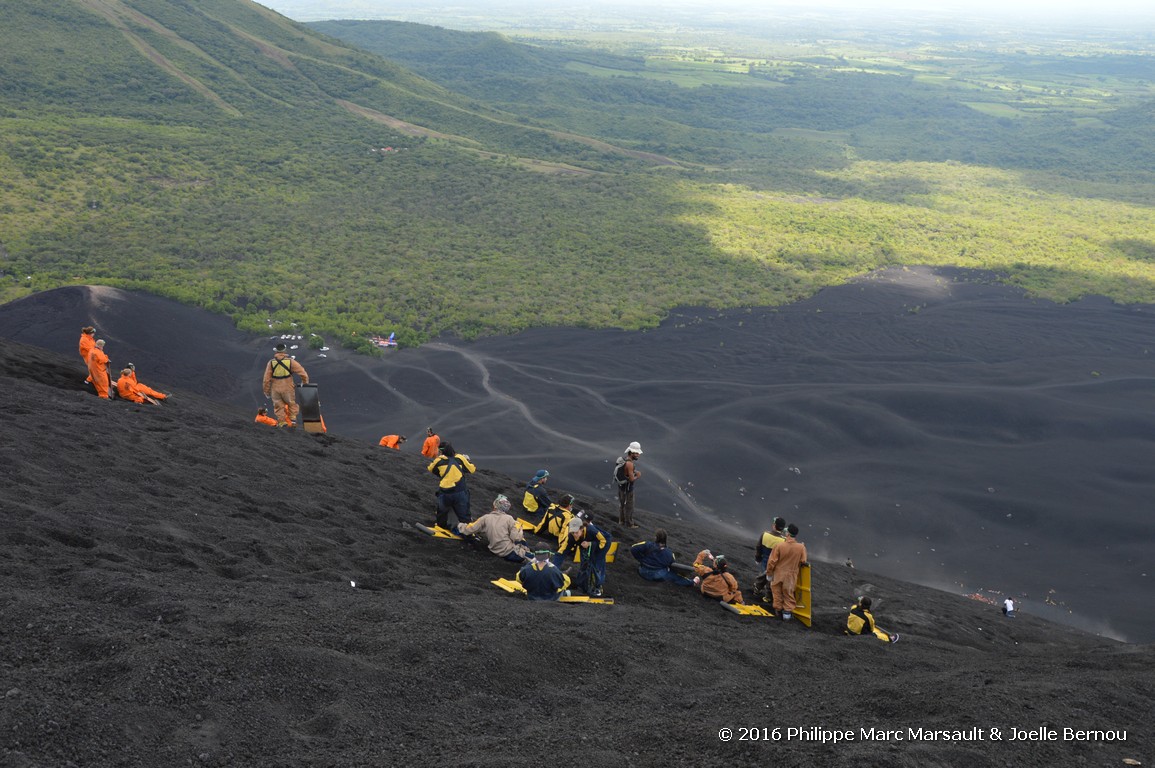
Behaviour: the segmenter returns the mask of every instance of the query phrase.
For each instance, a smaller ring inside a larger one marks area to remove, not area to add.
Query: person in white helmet
[[[641,473],[636,467],[636,463],[642,453],[639,442],[633,441],[625,450],[623,456],[618,458],[615,466],[614,477],[618,489],[619,509],[619,524],[629,528],[636,528],[640,527],[633,521],[634,507],[634,484],[641,477]]]

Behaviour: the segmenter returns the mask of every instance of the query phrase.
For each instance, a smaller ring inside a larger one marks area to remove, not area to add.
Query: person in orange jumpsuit
[[[263,390],[266,397],[271,399],[279,426],[294,427],[298,409],[295,398],[294,376],[299,377],[302,385],[309,382],[308,374],[302,366],[288,355],[284,343],[275,345],[275,354],[266,367],[263,379]]]
[[[254,420],[257,423],[273,426],[277,425],[277,420],[267,415],[267,409],[264,407],[259,408],[256,416]]]
[[[400,450],[400,446],[407,440],[405,435],[387,435],[381,438],[379,445],[383,447],[391,448],[396,450]]]
[[[134,363],[129,362],[126,367],[130,371],[129,375],[138,392],[146,396],[148,396],[160,401],[166,400],[170,395],[160,392],[140,382],[137,377]]]
[[[427,437],[424,442],[420,453],[427,458],[433,459],[437,458],[439,454],[440,438],[434,431],[432,427],[427,427]]]
[[[807,553],[805,545],[795,539],[798,533],[798,527],[792,523],[786,529],[787,535],[783,541],[774,546],[768,561],[766,573],[770,583],[774,610],[784,620],[790,620],[796,604],[795,591],[801,564],[807,561]]]
[[[95,344],[95,328],[92,326],[86,326],[81,329],[81,333],[79,341],[79,354],[87,368],[89,356]],[[91,383],[92,381],[90,374],[85,380],[85,383]]]
[[[139,404],[148,402],[155,405],[160,404],[156,399],[141,392],[131,376],[132,370],[126,367],[121,372],[116,384],[119,397],[126,400]]]
[[[105,340],[101,339],[96,341],[89,355],[88,362],[89,375],[99,397],[109,400],[109,393],[111,382],[108,369],[109,357],[104,351]]]
[[[714,598],[726,603],[735,604],[744,604],[741,590],[736,579],[728,570],[728,562],[724,556],[718,555],[714,560],[714,568],[701,580],[699,589],[704,596]]]

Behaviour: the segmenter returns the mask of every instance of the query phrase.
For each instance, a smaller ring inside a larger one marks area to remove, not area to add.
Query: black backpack
[[[626,475],[625,468],[626,460],[624,456],[618,456],[613,475],[614,483],[619,487],[627,486],[630,482]]]

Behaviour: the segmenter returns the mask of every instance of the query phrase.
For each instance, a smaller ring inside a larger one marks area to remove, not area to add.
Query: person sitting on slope
[[[131,370],[127,368],[123,368],[116,384],[117,391],[119,398],[140,404],[147,403],[159,405],[159,402],[154,398],[141,392],[131,376]]]
[[[704,596],[714,598],[726,603],[737,604],[743,604],[743,599],[740,588],[736,579],[728,570],[728,562],[724,556],[718,555],[714,560],[714,569],[701,581],[700,590]]]
[[[571,579],[557,567],[551,560],[552,553],[548,550],[541,550],[534,553],[534,558],[523,566],[516,575],[516,579],[526,590],[528,600],[557,600],[567,595]]]
[[[510,514],[511,503],[506,496],[498,494],[490,511],[473,522],[457,524],[457,531],[465,536],[480,533],[486,538],[489,550],[494,554],[508,561],[523,564],[528,563],[531,559],[531,553],[524,541],[524,533]]]
[[[574,499],[573,495],[566,494],[561,497],[558,502],[550,504],[544,511],[541,519],[532,530],[536,533],[543,536],[552,536],[558,539],[559,551],[564,541],[568,536],[568,524],[575,514],[572,509]]]
[[[667,532],[663,529],[656,529],[653,541],[642,541],[631,546],[630,553],[639,561],[638,572],[643,578],[650,581],[666,581],[681,586],[696,586],[701,580],[697,577],[691,580],[677,573],[672,569],[675,559],[674,553],[667,548]]]
[[[267,415],[267,409],[264,407],[260,407],[254,420],[255,423],[263,424],[271,426],[277,426],[277,420]]]
[[[878,639],[884,642],[891,643],[898,642],[899,634],[890,634],[877,627],[870,609],[872,604],[871,597],[863,596],[851,610],[847,620],[847,625],[844,631],[845,634],[862,636],[872,634]]]
[[[537,472],[532,479],[528,482],[523,496],[522,505],[526,512],[532,514],[539,510],[548,510],[553,504],[544,487],[549,477],[549,472],[543,468]]]
[[[138,379],[134,363],[130,362],[126,364],[126,368],[130,371],[129,375],[138,392],[146,396],[152,397],[159,401],[165,401],[170,395],[154,389],[142,383]]]

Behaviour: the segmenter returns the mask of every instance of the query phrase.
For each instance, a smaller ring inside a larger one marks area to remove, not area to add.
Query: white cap
[[[625,450],[625,452],[640,455],[642,454],[642,450],[638,441],[633,441]]]

